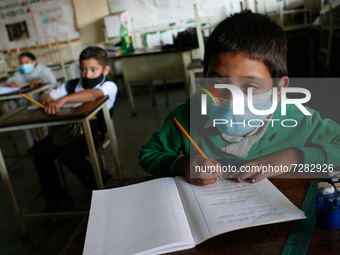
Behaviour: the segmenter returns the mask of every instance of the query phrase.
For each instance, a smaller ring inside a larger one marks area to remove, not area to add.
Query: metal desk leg
[[[195,74],[195,71],[193,70],[191,70],[189,71],[190,75],[190,80],[191,94],[194,94],[196,91]]]
[[[136,116],[136,109],[135,107],[133,95],[130,83],[125,79],[125,84],[128,98],[130,106],[132,110],[132,115],[135,116]]]
[[[118,144],[114,127],[114,125],[110,117],[110,116],[106,102],[102,110],[106,125],[108,134],[109,136],[111,148],[113,155],[115,170],[118,171],[119,177],[123,177],[123,174],[121,164],[119,159],[119,155]]]
[[[15,214],[16,220],[21,232],[22,236],[24,237],[26,234],[25,228],[23,224],[19,221],[20,212],[10,181],[7,170],[2,153],[0,147],[0,168],[1,176],[4,182],[4,184],[10,198]]]
[[[26,138],[29,150],[30,149],[31,149],[34,143],[32,136],[31,131],[30,129],[24,129],[24,131]]]
[[[148,83],[149,92],[150,94],[150,98],[152,102],[152,107],[155,107],[156,106],[156,102],[154,93],[153,89],[152,80],[149,80]]]
[[[94,173],[95,176],[98,189],[103,189],[104,186],[103,185],[101,174],[101,170],[99,164],[96,152],[90,125],[89,121],[90,117],[87,118],[82,120],[82,124],[84,129],[86,139],[90,157]]]

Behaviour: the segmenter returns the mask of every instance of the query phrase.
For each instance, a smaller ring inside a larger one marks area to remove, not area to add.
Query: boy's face
[[[36,61],[29,58],[30,57],[25,56],[21,56],[19,60],[21,65],[26,64],[31,64],[35,66],[36,65]]]
[[[207,72],[207,78],[214,78],[216,79],[215,83],[226,83],[226,79],[228,79],[228,83],[239,87],[243,92],[246,97],[247,95],[247,88],[252,88],[253,95],[257,95],[265,93],[272,89],[273,83],[270,71],[262,61],[252,60],[245,55],[240,53],[225,52],[216,55],[211,58]],[[226,99],[232,100],[232,95],[228,89],[216,89],[220,96]],[[283,82],[280,82],[278,88],[278,97],[280,96],[281,86],[288,86],[288,77],[283,77]],[[223,82],[218,80],[223,78]]]
[[[89,58],[91,59],[81,60],[80,67],[81,74],[82,78],[87,78],[91,79],[99,77],[102,73],[105,77],[109,72],[111,67],[107,66],[106,65],[104,69],[103,66],[99,64],[97,60],[93,58]]]

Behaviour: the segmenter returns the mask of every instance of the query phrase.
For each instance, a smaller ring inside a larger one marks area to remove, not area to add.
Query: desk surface
[[[226,254],[227,252],[231,254],[281,254],[294,223],[293,220],[288,222],[278,223],[255,227],[232,231],[212,238],[200,244],[192,249],[171,253],[172,254],[198,254],[202,255],[209,254]],[[340,250],[340,230],[334,231],[325,231],[316,226],[309,244],[306,254],[323,254],[327,251],[328,254],[338,254]],[[271,179],[272,183],[293,203],[300,209],[313,179]],[[60,254],[67,255],[82,254],[83,250],[88,220],[88,215],[82,222]],[[149,180],[155,177],[140,177],[138,178],[113,178],[107,183],[106,188],[118,187]]]
[[[172,49],[164,49],[166,50],[158,49],[138,49],[133,52],[128,54],[120,55],[116,56],[115,53],[115,52],[107,50],[108,58],[111,59],[115,59],[131,57],[147,55],[158,54],[162,54],[178,52],[182,52],[191,50],[194,48],[174,48]]]
[[[19,113],[0,123],[0,128],[6,127],[10,127],[29,124],[40,123],[54,122],[62,120],[79,120],[84,118],[88,116],[99,106],[106,101],[110,97],[106,96],[97,99],[93,101],[85,103],[77,108],[63,108],[55,115],[49,115],[44,112],[43,109],[35,110],[25,110]]]

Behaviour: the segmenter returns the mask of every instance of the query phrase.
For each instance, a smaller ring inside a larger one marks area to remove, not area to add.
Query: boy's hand
[[[53,101],[53,100],[46,103],[45,104],[45,112],[49,114],[49,115],[53,115],[58,113],[59,112],[61,107],[63,107],[66,103],[66,98],[64,97],[59,99],[55,101]]]
[[[39,79],[35,79],[30,82],[30,88],[35,88],[36,87],[43,82],[41,78],[37,78]]]
[[[287,170],[291,171],[292,164],[298,164],[302,162],[303,154],[300,150],[296,149],[290,149],[278,152],[264,157],[262,157],[247,163],[239,167],[236,172],[231,174],[229,177],[229,179],[237,178],[237,181],[240,182],[244,181],[246,179],[252,177],[251,182],[254,183],[264,178],[275,176],[287,173]],[[275,167],[280,171],[274,171]],[[248,169],[250,171],[245,171]]]
[[[196,185],[202,186],[215,183],[217,179],[217,174],[216,172],[212,173],[199,171],[195,171],[196,166],[204,167],[213,166],[214,166],[216,170],[216,165],[217,165],[221,166],[219,162],[218,162],[212,158],[207,159],[201,156],[202,155],[198,155],[193,158],[191,162],[190,161],[190,157],[182,157],[178,159],[176,163],[173,167],[173,172],[177,175],[184,175],[189,182]]]
[[[44,105],[46,106],[47,104],[53,101],[54,101],[50,95],[46,93],[43,93],[40,97],[40,102]]]
[[[7,85],[11,87],[11,88],[20,86],[20,84],[15,82],[12,82]]]

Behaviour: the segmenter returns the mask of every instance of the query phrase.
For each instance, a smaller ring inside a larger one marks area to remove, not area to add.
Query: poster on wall
[[[7,33],[10,41],[14,41],[18,40],[25,39],[29,38],[29,35],[27,26],[26,21],[21,21],[23,22],[19,22],[10,24],[6,24]]]
[[[80,34],[77,28],[72,0],[0,0],[0,50],[4,50],[8,47],[12,49],[30,46],[43,45],[47,44],[46,38],[49,37],[52,44],[58,36],[59,41],[76,40],[80,38]]]
[[[55,6],[48,8],[42,9],[32,12],[34,21],[38,34],[40,38],[44,38],[54,36],[61,34],[72,32],[76,31],[72,6],[71,4],[64,4],[62,5]]]

